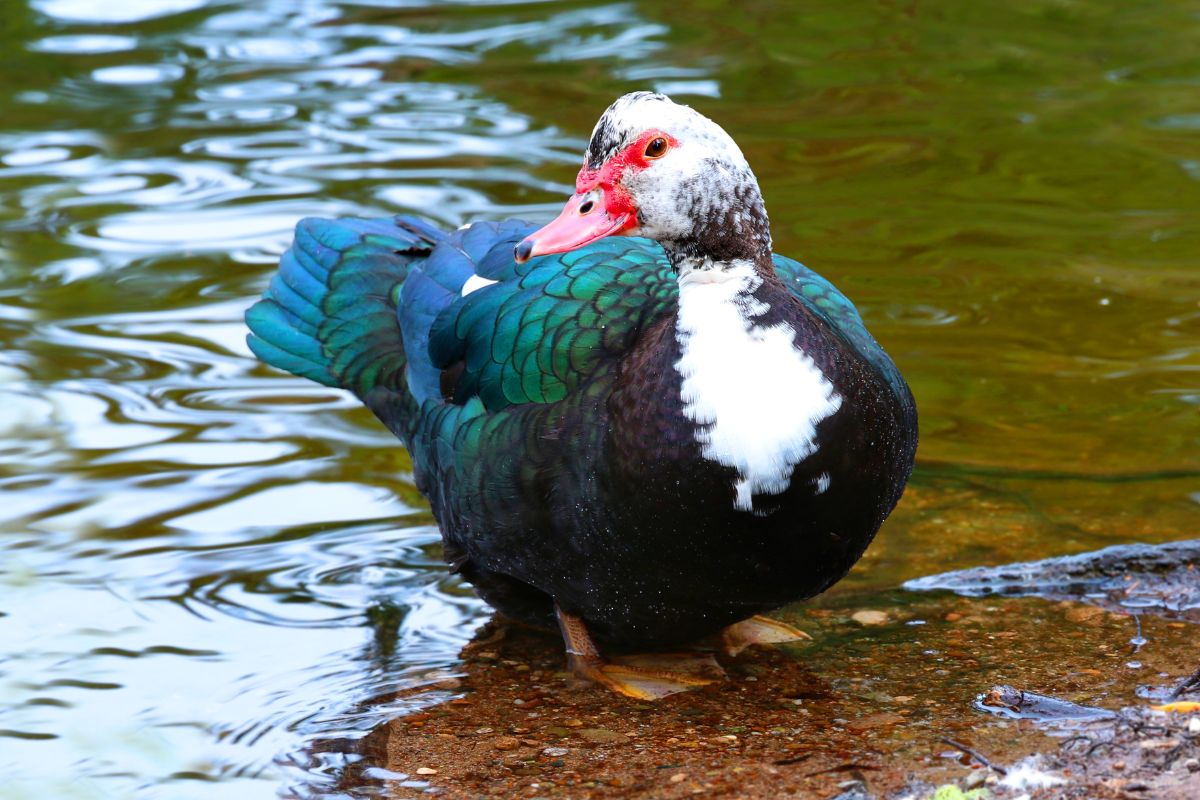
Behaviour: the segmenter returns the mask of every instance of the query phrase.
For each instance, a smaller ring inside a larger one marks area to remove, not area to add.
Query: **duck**
[[[661,93],[641,91],[621,96],[603,112],[592,132],[572,194],[557,217],[543,226],[519,220],[479,221],[448,232],[415,216],[302,220],[263,296],[246,314],[249,348],[266,364],[356,395],[409,451],[416,486],[428,500],[443,537],[445,560],[503,618],[561,632],[571,672],[629,697],[655,699],[715,681],[712,664],[683,669],[690,643],[716,640],[731,654],[748,645],[807,639],[805,633],[766,614],[820,594],[848,573],[896,505],[911,474],[918,440],[916,402],[899,369],[868,331],[856,307],[824,277],[774,250],[761,188],[743,153],[722,126]]]

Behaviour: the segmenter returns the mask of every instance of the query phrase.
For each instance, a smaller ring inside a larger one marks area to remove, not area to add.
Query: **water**
[[[956,4],[721,4],[651,0],[637,4],[394,2],[379,0],[33,0],[5,5],[0,36],[0,728],[2,798],[274,797],[281,791],[319,794],[355,756],[348,743],[403,707],[371,699],[455,674],[458,650],[488,611],[441,566],[436,529],[393,439],[347,396],[263,368],[244,348],[241,313],[260,290],[300,216],[420,212],[449,227],[480,218],[548,217],[568,191],[591,122],[618,92],[649,87],[674,93],[725,123],[760,174],[779,251],[805,259],[848,291],[909,378],[922,411],[922,448],[911,491],[857,570],[824,602],[888,604],[899,581],[934,571],[1195,535],[1200,489],[1200,72],[1195,11],[1172,3],[1042,2],[1014,8]]]

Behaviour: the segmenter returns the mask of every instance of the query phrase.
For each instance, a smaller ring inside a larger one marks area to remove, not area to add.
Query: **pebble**
[[[494,738],[492,742],[494,749],[502,751],[509,751],[517,749],[521,743],[517,738],[509,736],[501,736]]]
[[[554,758],[564,756],[568,754],[569,750],[568,748],[560,747],[547,747],[542,750],[543,755]]]
[[[875,610],[862,610],[851,615],[852,620],[864,626],[873,626],[884,625],[890,621],[890,617],[886,612]]]
[[[421,775],[434,775],[438,774],[438,770],[433,768],[425,767],[421,767],[416,770],[416,774]]]
[[[671,783],[680,783],[686,779],[686,775],[683,773],[677,773],[673,775],[669,779]]]
[[[1200,716],[1192,716],[1189,720],[1187,729],[1190,734],[1200,734]]]
[[[599,728],[587,728],[579,731],[578,735],[586,741],[596,744],[609,744],[623,742],[627,742],[628,738],[624,735],[610,730]]]
[[[977,769],[968,775],[964,781],[964,787],[967,791],[982,786],[987,780],[988,774],[988,770],[984,769]]]
[[[1099,625],[1107,613],[1104,609],[1094,606],[1090,606],[1084,605],[1071,608],[1066,612],[1065,617],[1067,621],[1078,624],[1093,625]]]
[[[853,733],[860,733],[868,730],[895,725],[906,721],[904,717],[890,712],[879,712],[854,719],[846,722],[845,726],[847,730]]]

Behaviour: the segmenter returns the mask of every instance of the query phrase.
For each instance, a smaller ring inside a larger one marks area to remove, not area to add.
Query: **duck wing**
[[[869,332],[855,305],[828,280],[797,261],[774,253],[773,260],[777,273],[788,289],[806,308],[826,322],[847,346],[878,370],[899,399],[906,412],[915,420],[915,404],[908,386],[896,365]]]

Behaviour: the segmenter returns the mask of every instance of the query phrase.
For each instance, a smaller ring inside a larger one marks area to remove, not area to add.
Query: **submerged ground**
[[[861,776],[875,792],[898,788],[912,772],[937,783],[967,774],[940,739],[964,740],[1000,761],[1048,745],[1042,732],[973,710],[974,695],[1002,682],[1113,708],[1144,702],[1136,687],[1167,684],[1195,668],[1193,623],[1146,616],[1134,658],[1135,619],[1037,599],[976,600],[902,592],[902,581],[945,570],[1196,536],[1200,497],[1200,74],[1195,10],[1173,2],[1041,2],[1006,8],[956,3],[679,3],[403,3],[362,0],[33,0],[6,5],[0,27],[0,749],[1,798],[358,796],[422,791],[416,778],[449,791],[487,790],[668,796],[721,790],[827,796]],[[302,215],[422,213],[445,225],[503,216],[549,217],[568,188],[593,119],[615,95],[636,87],[661,89],[719,119],[741,144],[762,182],[778,248],[827,274],[853,298],[911,383],[922,413],[922,445],[911,490],[853,575],[817,602],[784,613],[817,637],[813,645],[736,662],[731,685],[647,709],[564,683],[552,643],[523,633],[459,658],[488,611],[442,569],[436,531],[393,440],[347,397],[257,366],[243,346],[241,319]]]

